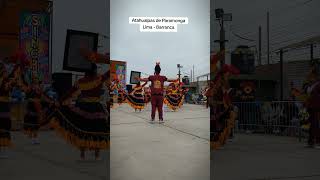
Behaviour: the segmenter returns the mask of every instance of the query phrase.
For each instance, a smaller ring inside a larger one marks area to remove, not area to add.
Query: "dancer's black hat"
[[[156,74],[160,74],[161,70],[160,66],[160,62],[157,62],[155,68],[156,69],[154,69]]]

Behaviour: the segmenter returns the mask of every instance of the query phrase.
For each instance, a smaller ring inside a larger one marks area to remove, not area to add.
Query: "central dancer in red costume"
[[[164,91],[164,82],[166,81],[171,82],[175,82],[176,80],[177,79],[170,80],[165,76],[160,75],[161,70],[159,61],[158,63],[157,61],[155,68],[155,72],[154,75],[149,76],[148,78],[143,78],[139,80],[146,82],[151,81],[151,102],[152,106],[151,119],[151,123],[153,123],[155,118],[156,109],[158,109],[159,117],[159,123],[163,123],[163,111]]]

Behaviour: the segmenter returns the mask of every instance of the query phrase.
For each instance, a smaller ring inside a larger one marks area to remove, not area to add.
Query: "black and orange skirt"
[[[127,97],[126,93],[120,93],[119,92],[118,97],[117,101],[118,99],[118,104],[121,104],[126,102]]]
[[[57,133],[61,135],[68,143],[81,150],[87,150],[108,149],[110,144],[110,138],[109,134],[110,130],[108,119],[109,113],[105,110],[101,103],[93,103],[81,102],[74,105],[63,106],[53,114],[50,121],[51,127],[55,129]]]
[[[170,109],[175,110],[180,109],[183,104],[184,99],[184,95],[182,94],[167,94],[166,96],[165,94],[164,102]]]
[[[127,97],[127,102],[132,108],[137,109],[144,109],[145,105],[145,103],[144,96],[140,93],[135,93],[131,95],[130,93]]]
[[[211,113],[211,120],[210,124],[211,126],[210,128],[211,134],[210,138],[211,142],[211,148],[215,150],[219,149],[220,147],[224,146],[229,138],[233,128],[235,127],[235,121],[237,114],[231,109],[227,109],[224,111],[219,113],[219,111],[217,112],[213,115]]]

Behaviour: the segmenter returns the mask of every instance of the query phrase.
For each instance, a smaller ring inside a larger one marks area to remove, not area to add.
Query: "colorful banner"
[[[117,78],[120,82],[122,85],[122,87],[126,87],[126,69],[125,65],[123,65],[117,64],[116,67],[116,72]]]
[[[118,79],[121,83],[123,87],[126,87],[126,62],[122,61],[120,61],[110,60],[110,69],[111,81],[116,80],[114,79]]]
[[[20,48],[25,51],[31,61],[31,65],[29,75],[30,75],[30,79],[37,78],[45,84],[49,84],[51,79],[50,75],[49,50],[50,24],[50,19],[48,13],[36,12],[23,12],[20,16]]]

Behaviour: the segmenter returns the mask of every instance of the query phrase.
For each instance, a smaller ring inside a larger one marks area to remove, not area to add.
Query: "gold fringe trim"
[[[211,148],[215,150],[217,150],[221,147],[226,144],[226,142],[230,136],[231,132],[235,125],[236,113],[232,111],[231,113],[230,111],[230,117],[231,118],[227,119],[227,126],[219,136],[218,139],[218,141],[211,141],[210,144]]]
[[[144,109],[144,105],[140,106],[133,103],[128,100],[126,100],[126,104],[127,102],[132,108],[137,109],[142,109],[140,110]]]
[[[102,141],[84,140],[82,139],[70,132],[61,127],[57,119],[56,118],[52,118],[50,122],[50,127],[51,127],[68,143],[74,146],[79,149],[87,149],[91,150],[100,149],[109,149],[110,147],[110,141]]]
[[[182,104],[183,106],[184,99],[184,95],[181,99],[181,100],[178,105],[179,106],[175,106],[171,104],[170,103],[165,97],[164,99],[164,104],[166,104],[171,110],[175,110],[181,108]]]
[[[13,145],[10,139],[8,138],[0,138],[0,147],[12,147]]]

